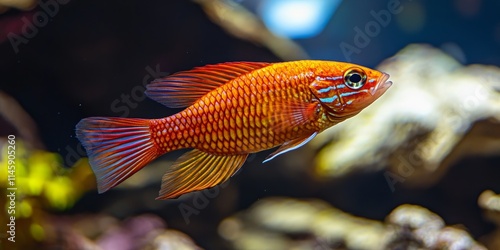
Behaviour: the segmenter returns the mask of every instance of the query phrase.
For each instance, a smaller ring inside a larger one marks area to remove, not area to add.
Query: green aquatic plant
[[[6,225],[10,224],[12,229],[7,232],[7,239],[12,243],[14,248],[22,249],[36,242],[44,241],[53,229],[49,220],[49,213],[54,212],[69,210],[86,191],[95,187],[95,182],[87,160],[81,160],[77,162],[70,168],[65,168],[61,155],[48,151],[28,149],[21,140],[16,140],[13,147],[7,147],[7,143],[0,145],[1,149],[0,166],[7,166],[0,173],[0,186],[5,193],[0,198],[0,203],[4,209],[3,213],[8,216],[0,216],[0,223]]]

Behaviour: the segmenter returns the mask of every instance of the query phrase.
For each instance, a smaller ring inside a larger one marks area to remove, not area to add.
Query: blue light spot
[[[281,36],[292,38],[307,38],[316,36],[322,31],[342,0],[263,0],[260,7],[260,14],[263,21],[268,28],[274,33]]]

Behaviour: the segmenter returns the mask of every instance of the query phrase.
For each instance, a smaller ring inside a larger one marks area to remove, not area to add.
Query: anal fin
[[[268,156],[263,162],[264,163],[269,161],[280,155],[298,148],[302,146],[314,138],[318,133],[319,132],[315,132],[310,135],[306,137],[302,137],[297,139],[286,142],[280,146],[277,150]]]
[[[196,149],[182,155],[167,171],[163,176],[161,188],[159,195],[156,199],[163,199],[176,198],[183,194],[213,187],[229,179],[244,163],[248,155],[232,155],[222,156],[209,154]]]

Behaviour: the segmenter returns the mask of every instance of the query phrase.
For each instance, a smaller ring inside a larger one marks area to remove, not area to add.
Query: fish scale
[[[156,143],[162,148],[162,152],[166,152],[181,148],[197,148],[203,151],[214,154],[240,154],[257,152],[264,148],[270,148],[282,144],[283,141],[296,138],[299,131],[284,130],[279,134],[270,129],[270,124],[262,125],[262,121],[268,113],[272,102],[276,102],[289,97],[303,97],[302,101],[310,102],[312,95],[300,95],[301,91],[298,86],[308,84],[312,79],[284,75],[279,78],[293,78],[286,85],[280,84],[261,86],[262,92],[254,92],[246,91],[260,83],[274,83],[274,80],[261,76],[261,71],[256,74],[242,77],[231,82],[221,88],[208,93],[197,102],[172,118],[168,117],[162,124],[176,124],[177,129],[169,130],[182,135],[186,131],[198,131],[193,135],[198,138],[197,142],[188,143],[178,142],[172,142],[175,146],[162,147],[158,142],[159,138],[155,138]],[[264,140],[251,143],[249,141],[249,134],[255,135],[259,138],[264,135]],[[229,100],[230,105],[220,107],[219,102],[225,97]],[[211,124],[212,121],[218,120],[220,115],[222,126],[214,126],[218,123]],[[189,124],[184,118],[196,113]],[[309,132],[314,127],[307,127],[305,132]],[[153,134],[157,134],[157,128],[153,127]],[[224,136],[214,136],[220,131]],[[261,94],[271,91],[271,94]],[[244,111],[250,109],[255,112]],[[173,121],[184,120],[178,123]],[[245,81],[250,78],[253,81]],[[161,126],[158,130],[164,130]],[[251,103],[251,99],[256,100]],[[170,134],[169,138],[174,138]]]
[[[77,126],[76,133],[88,153],[90,164],[97,178],[98,190],[102,193],[119,184],[159,156],[178,149],[192,148],[169,167],[162,178],[162,185],[158,199],[174,198],[186,193],[214,186],[228,179],[243,165],[249,153],[254,153],[281,145],[278,149],[266,158],[265,162],[279,155],[301,146],[329,127],[356,114],[383,94],[391,84],[387,74],[357,65],[338,62],[306,60],[302,61],[279,63],[238,62],[209,65],[177,73],[154,81],[147,86],[146,95],[168,107],[186,109],[169,117],[154,119],[90,117],[82,120]]]

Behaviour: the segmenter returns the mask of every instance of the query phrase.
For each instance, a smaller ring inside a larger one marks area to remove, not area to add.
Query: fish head
[[[315,80],[310,84],[310,88],[314,96],[322,105],[331,119],[338,120],[342,120],[351,117],[355,115],[379,98],[392,85],[392,81],[388,81],[389,75],[383,72],[357,65],[348,63],[337,63],[326,69],[320,69],[316,74]]]

